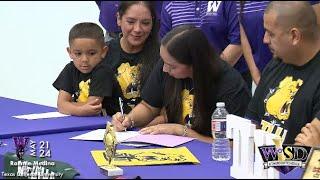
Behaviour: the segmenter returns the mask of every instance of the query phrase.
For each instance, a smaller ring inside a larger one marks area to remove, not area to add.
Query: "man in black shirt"
[[[281,136],[285,143],[292,144],[302,127],[303,127],[312,120],[320,109],[320,51],[320,33],[317,24],[316,14],[308,2],[286,2],[274,1],[269,4],[265,11],[264,18],[264,26],[266,30],[264,38],[264,43],[268,44],[274,56],[263,72],[261,80],[251,101],[247,109],[246,117],[257,122],[263,130]]]

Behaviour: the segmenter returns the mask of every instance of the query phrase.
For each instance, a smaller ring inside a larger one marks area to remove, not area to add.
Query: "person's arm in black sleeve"
[[[161,108],[163,104],[164,90],[164,72],[162,71],[163,65],[163,61],[161,60],[159,60],[157,64],[154,68],[147,81],[145,85],[142,90],[141,97],[145,102],[154,107]]]
[[[224,62],[222,62],[224,71],[223,75],[219,81],[218,88],[219,88],[218,95],[218,101],[225,102],[226,108],[229,113],[232,114],[243,117],[247,108],[249,102],[251,98],[251,95],[241,75],[234,69]]]
[[[64,69],[60,74],[56,81],[53,84],[54,87],[59,90],[59,93],[57,103],[58,110],[60,113],[78,116],[87,116],[96,115],[100,113],[102,105],[101,104],[99,99],[96,99],[92,98],[87,100],[89,101],[85,102],[73,102],[72,97],[75,91],[73,85],[74,81],[73,77],[75,74],[76,70],[71,61]]]
[[[270,72],[277,64],[278,63],[274,60],[271,60],[267,65],[262,72],[261,76],[260,81],[250,102],[249,103],[247,110],[245,114],[245,118],[250,120],[259,127],[260,125],[261,119],[259,116],[258,110],[259,106],[259,102],[260,104],[262,100],[263,102],[264,97],[262,97],[265,90],[265,86],[266,82],[265,78]]]
[[[162,70],[163,64],[162,60],[159,60],[156,66],[155,66],[142,90],[141,95],[142,101],[138,105],[134,107],[130,113],[123,118],[120,112],[116,114],[112,117],[112,122],[117,131],[122,131],[132,126],[139,127],[145,126],[157,116],[159,115],[163,102],[163,74]]]

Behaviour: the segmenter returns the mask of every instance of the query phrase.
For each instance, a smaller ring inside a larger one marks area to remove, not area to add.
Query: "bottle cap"
[[[216,105],[218,107],[225,107],[225,103],[223,102],[217,102]]]

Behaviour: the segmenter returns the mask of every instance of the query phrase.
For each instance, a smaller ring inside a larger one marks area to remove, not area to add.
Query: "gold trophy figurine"
[[[117,141],[114,128],[112,124],[109,122],[107,122],[107,124],[105,134],[103,140],[105,149],[104,156],[107,161],[108,164],[106,166],[102,166],[100,167],[103,173],[104,174],[108,176],[116,176],[123,175],[123,170],[120,168],[113,165],[113,161],[115,157],[117,144]]]
[[[114,160],[116,150],[117,142],[115,134],[113,127],[113,125],[108,122],[107,125],[103,141],[104,141],[105,151],[105,157],[108,162],[108,165],[106,165],[110,168],[115,168],[115,167],[112,163],[113,158]]]

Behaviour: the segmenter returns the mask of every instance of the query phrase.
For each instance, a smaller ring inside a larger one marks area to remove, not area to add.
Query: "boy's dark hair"
[[[216,97],[216,91],[218,80],[220,77],[221,66],[218,62],[218,56],[209,43],[205,35],[201,30],[191,25],[182,25],[173,29],[164,36],[160,44],[165,47],[171,56],[175,58],[179,63],[192,66],[193,72],[193,79],[194,95],[193,110],[194,118],[192,124],[192,128],[201,134],[207,135],[211,135],[210,126],[207,122],[211,118],[211,114],[215,107]],[[167,116],[170,122],[179,123],[183,117],[182,116],[182,98],[181,93],[184,87],[181,80],[167,75],[164,94],[164,105],[166,109]]]
[[[90,22],[83,22],[77,24],[72,27],[69,33],[69,45],[71,45],[72,41],[77,38],[87,38],[94,39],[101,43],[103,45],[105,44],[104,39],[104,33],[101,27],[94,23]]]
[[[150,10],[152,18],[152,23],[153,23],[151,32],[149,36],[145,42],[143,49],[141,53],[141,64],[139,76],[138,78],[140,83],[140,88],[144,87],[144,85],[152,70],[156,63],[159,59],[159,50],[160,46],[158,33],[159,29],[159,23],[157,20],[155,10],[155,3],[152,1],[121,1],[119,5],[118,12],[121,20],[122,17],[126,12],[132,5],[141,4],[148,8]]]

